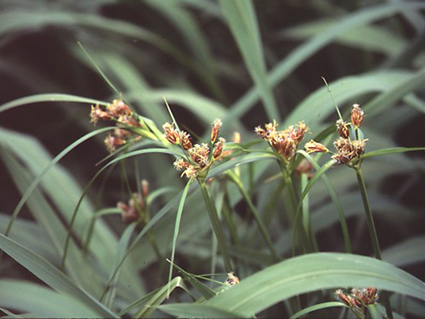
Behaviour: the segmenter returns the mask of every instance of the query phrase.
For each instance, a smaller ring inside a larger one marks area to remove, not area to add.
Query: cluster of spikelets
[[[137,118],[138,118],[133,112],[130,107],[121,100],[115,99],[112,104],[108,104],[103,110],[98,104],[91,107],[91,122],[95,124],[100,120],[111,120],[116,122],[118,127],[113,132],[108,134],[105,140],[105,144],[108,150],[111,152],[115,151],[118,147],[125,145],[128,141],[138,137],[133,135],[129,130],[123,128],[136,127],[141,127],[140,123]]]
[[[223,150],[225,142],[224,138],[218,136],[219,130],[222,125],[221,119],[216,119],[212,124],[211,135],[209,144],[205,143],[193,145],[190,136],[187,132],[176,129],[174,124],[166,123],[163,126],[165,136],[168,141],[173,144],[181,147],[186,155],[184,157],[177,159],[174,163],[174,167],[178,170],[183,172],[181,176],[185,176],[191,179],[207,175],[209,169],[213,162],[226,154]]]
[[[148,222],[150,217],[149,214],[147,202],[147,197],[149,193],[149,183],[145,180],[141,180],[141,193],[133,193],[127,204],[121,201],[117,203],[117,208],[121,210],[121,215],[122,219],[125,223],[138,222],[144,225]]]
[[[275,120],[271,123],[265,124],[265,127],[263,128],[259,126],[255,128],[255,133],[269,143],[269,144],[274,151],[282,155],[285,160],[289,161],[294,156],[298,146],[304,137],[305,133],[309,130],[305,123],[301,122],[296,126],[289,126],[286,130],[280,131],[276,130],[277,124]]]
[[[364,152],[367,139],[360,139],[358,135],[358,129],[361,125],[364,119],[364,111],[360,108],[358,104],[354,104],[351,113],[351,123],[346,123],[340,118],[336,123],[338,133],[340,137],[334,143],[337,152],[332,155],[332,157],[337,164],[345,164],[357,161]],[[313,140],[305,144],[306,151],[310,153],[325,152],[330,152],[324,145]],[[355,136],[354,139],[350,139],[350,125],[352,128]]]
[[[177,170],[183,171],[182,175],[191,179],[201,176],[206,176],[212,163],[229,152],[223,152],[225,139],[217,136],[222,125],[221,119],[216,119],[212,125],[210,143],[197,144],[193,145],[189,134],[176,128],[175,124],[165,123],[163,126],[165,138],[172,144],[180,146],[186,155],[173,163]],[[111,153],[131,140],[137,139],[141,136],[134,135],[128,128],[141,128],[137,114],[133,113],[130,107],[121,100],[117,99],[103,109],[98,105],[91,107],[91,121],[95,124],[100,120],[114,120],[117,124],[117,128],[105,138],[106,147]],[[367,139],[361,139],[358,135],[358,129],[364,120],[364,113],[358,104],[354,104],[351,113],[351,123],[347,123],[340,119],[335,123],[340,137],[333,143],[337,151],[331,156],[337,164],[355,164],[364,152]],[[286,162],[290,161],[294,156],[300,143],[309,129],[303,121],[295,125],[290,126],[284,130],[277,130],[277,124],[274,120],[273,123],[264,124],[264,128],[258,125],[254,130],[257,135],[267,141],[273,151],[281,155]],[[330,152],[326,146],[313,140],[305,143],[305,148],[308,153]],[[354,138],[350,138],[350,131],[354,134]]]
[[[364,316],[365,308],[369,305],[375,304],[378,300],[379,296],[376,288],[372,287],[365,288],[359,289],[355,288],[351,290],[351,294],[344,293],[341,289],[335,290],[335,296],[341,301],[351,308],[355,312]]]

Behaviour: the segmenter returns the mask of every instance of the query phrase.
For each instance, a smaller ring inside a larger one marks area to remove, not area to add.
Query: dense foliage
[[[421,1],[252,1],[248,0],[40,1],[2,1],[0,15],[0,74],[2,89],[0,112],[0,275],[0,312],[7,316],[54,317],[232,317],[419,318],[425,313],[424,190],[425,3]]]

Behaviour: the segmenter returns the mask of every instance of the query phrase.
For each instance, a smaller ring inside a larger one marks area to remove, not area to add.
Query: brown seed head
[[[297,145],[301,142],[304,137],[306,132],[309,130],[306,124],[302,121],[301,120],[295,129],[292,125],[288,129],[290,137]]]
[[[313,140],[310,141],[305,144],[305,149],[307,152],[308,153],[326,153],[330,151],[327,148],[327,147],[320,143],[316,142]]]
[[[127,115],[120,115],[117,120],[119,123],[127,125],[133,127],[139,127],[141,126],[139,122],[134,117]]]
[[[132,134],[131,133],[130,131],[124,129],[116,128],[115,130],[114,128],[113,134],[115,137],[120,138],[126,140],[130,138]]]
[[[257,126],[256,128],[255,126],[254,132],[260,137],[266,140],[267,140],[267,135],[266,130],[261,127],[262,126]]]
[[[366,288],[362,289],[362,294],[363,298],[362,301],[367,305],[373,304],[377,302],[379,298],[378,291],[377,293],[377,288],[373,287],[368,287],[370,288]]]
[[[274,132],[276,132],[276,128],[278,124],[277,123],[274,119],[272,123],[265,124],[266,133],[269,135],[273,133]]]
[[[191,179],[195,179],[197,176],[198,171],[191,165],[189,165],[181,175],[182,178],[185,174],[187,178]]]
[[[132,117],[133,113],[130,107],[123,102],[123,101],[118,99],[114,99],[112,105],[110,103],[107,108],[108,111],[112,116],[113,117],[117,119],[121,117],[122,116]]]
[[[354,104],[351,113],[351,121],[354,127],[356,128],[360,127],[364,119],[364,111],[360,108],[359,104]]]
[[[117,204],[117,208],[121,209],[122,213],[122,218],[124,222],[132,222],[137,220],[141,217],[142,213],[142,212],[137,209],[143,210],[144,208],[144,204],[140,194],[135,193],[134,195],[133,193],[133,198],[130,199],[128,205],[122,202],[118,202]],[[134,200],[134,198],[137,202],[137,205]]]
[[[365,148],[365,143],[366,143],[368,139],[365,139],[361,140],[353,140],[351,143],[353,151],[353,153],[356,155],[354,156],[360,157],[360,155],[364,154]]]
[[[223,149],[225,141],[225,139],[221,137],[220,137],[215,145],[214,151],[213,154],[213,158],[215,159],[219,158],[222,154],[223,153]]]
[[[173,164],[176,170],[180,171],[183,170],[187,169],[190,165],[189,163],[184,160],[180,158],[181,159],[177,159]]]
[[[212,124],[211,137],[211,143],[215,143],[216,140],[218,136],[219,130],[222,125],[222,121],[220,119],[216,119]]]
[[[347,139],[349,138],[349,132],[348,125],[350,124],[345,123],[343,120],[339,119],[336,123],[337,129],[340,137]]]
[[[118,137],[113,134],[108,134],[104,141],[105,144],[109,152],[113,152],[118,148],[116,147],[120,147],[125,144],[126,144],[126,140],[124,138]]]
[[[307,174],[308,178],[311,178],[313,175],[313,166],[308,160],[304,159],[299,163],[299,164],[296,169],[296,172],[299,174]]]
[[[170,143],[175,144],[179,144],[180,142],[179,133],[174,129],[173,125],[167,122],[163,126],[164,134],[166,138]]]
[[[203,143],[202,145],[196,144],[190,149],[188,151],[193,161],[198,164],[202,169],[210,164],[208,156],[210,152],[210,150],[207,144]]]
[[[238,284],[239,284],[240,281],[238,277],[234,275],[234,273],[232,272],[231,272],[227,273],[227,275],[228,277],[225,283],[230,286],[232,286]]]
[[[95,124],[100,120],[111,120],[112,118],[112,117],[109,113],[104,111],[100,108],[99,104],[95,105],[97,106],[91,106],[91,111],[90,115],[91,119],[91,122]]]
[[[179,138],[180,136],[181,143],[184,149],[187,150],[193,147],[192,143],[190,139],[190,135],[186,132],[181,130]]]

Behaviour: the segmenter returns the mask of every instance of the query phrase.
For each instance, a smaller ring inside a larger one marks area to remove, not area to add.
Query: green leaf
[[[189,188],[192,182],[191,178],[187,183],[186,186],[183,191],[179,204],[176,217],[174,228],[171,256],[170,263],[170,268],[169,273],[168,282],[171,282],[175,254],[176,248],[177,239],[180,226],[181,219],[183,211],[184,204],[189,190]]]
[[[261,39],[254,8],[251,0],[234,0],[232,1],[220,0],[221,7],[227,19],[227,22],[232,32],[234,38],[237,43],[249,72],[264,103],[267,114],[270,119],[275,119],[279,121],[280,117],[275,101],[273,97],[272,90],[266,78],[266,68],[263,53]]]
[[[268,81],[273,88],[292,73],[295,69],[328,44],[330,43],[340,35],[348,31],[373,22],[382,19],[389,17],[403,10],[418,10],[425,7],[423,3],[414,2],[410,3],[384,4],[366,8],[350,14],[340,19],[328,29],[300,45],[286,56],[269,72]],[[259,96],[257,87],[250,90],[233,105],[228,113],[226,118],[223,118],[223,122],[231,122],[233,119],[241,117],[253,107],[257,101]],[[296,121],[292,118],[285,121],[286,124],[290,125],[304,118],[295,115]],[[400,78],[395,80],[399,82]]]
[[[43,102],[70,102],[90,104],[97,104],[106,106],[108,103],[106,102],[89,98],[72,95],[67,94],[53,93],[49,93],[47,94],[39,94],[21,98],[8,102],[0,106],[0,113],[13,108],[25,105]]]
[[[143,306],[135,316],[137,318],[145,318],[149,317],[151,313],[155,310],[156,306],[160,305],[165,300],[169,298],[170,292],[174,291],[177,287],[181,287],[182,289],[187,290],[183,282],[181,277],[176,277],[152,295],[152,296]]]
[[[263,310],[279,302],[300,294],[323,289],[374,286],[380,289],[391,291],[422,299],[425,283],[404,271],[382,261],[373,258],[356,255],[336,253],[316,253],[293,258],[269,267],[243,280],[238,284],[207,301],[207,305],[250,316]]]
[[[13,241],[1,234],[0,235],[0,248],[11,257],[37,277],[51,287],[57,291],[71,296],[83,304],[90,309],[100,317],[119,317],[99,302],[85,291],[74,284],[74,282],[46,260],[30,251],[26,248]]]
[[[329,308],[336,307],[342,307],[349,308],[348,306],[343,303],[334,301],[336,302],[327,302],[311,306],[301,310],[290,317],[290,319],[295,319],[315,311]]]
[[[410,148],[400,147],[395,148],[380,149],[378,150],[368,152],[362,155],[361,156],[362,159],[382,155],[401,153],[413,151],[425,151],[425,147],[414,147]]]
[[[425,236],[418,236],[406,240],[382,251],[382,259],[396,266],[400,267],[418,263],[422,263],[425,262],[425,252],[423,248],[425,245]]]
[[[187,272],[177,265],[173,264],[174,267],[178,269],[182,274],[189,282],[205,299],[209,299],[214,296],[216,295],[216,293],[206,285],[198,280],[197,277],[192,274]]]
[[[32,313],[33,317],[64,318],[68,317],[81,318],[86,318],[103,317],[104,315],[78,300],[72,296],[67,294],[60,294],[52,290],[38,284],[27,282],[12,280],[0,280],[0,298],[2,306],[18,310],[21,312],[28,312]],[[15,315],[11,317],[18,317],[19,319],[20,315]],[[7,312],[6,314],[10,316]]]
[[[197,304],[182,303],[178,304],[170,304],[159,306],[158,309],[166,313],[177,317],[192,318],[246,318],[246,315],[224,309],[221,307],[216,307],[203,304]]]
[[[391,56],[393,56],[400,52],[407,41],[393,33],[388,31],[384,28],[372,25],[364,25],[353,29],[351,29],[337,36],[335,42],[340,43],[347,46],[359,48],[366,51],[376,51]],[[296,26],[282,32],[282,38],[290,37],[288,38],[303,39],[315,36],[327,30],[338,22],[336,19],[324,18],[319,20]]]

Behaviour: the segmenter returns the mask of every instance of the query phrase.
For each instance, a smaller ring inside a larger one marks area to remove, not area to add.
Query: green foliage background
[[[172,154],[146,154],[128,159],[101,174],[82,201],[74,225],[64,276],[59,270],[71,217],[87,183],[108,162],[98,163],[108,155],[103,144],[105,133],[89,124],[90,105],[123,97],[136,111],[159,127],[170,118],[162,98],[169,102],[179,126],[200,140],[209,138],[210,124],[217,117],[224,121],[220,134],[230,141],[234,130],[241,133],[243,146],[258,140],[252,129],[276,119],[283,128],[303,120],[310,127],[313,139],[337,120],[333,101],[321,78],[325,77],[343,114],[347,117],[353,103],[360,103],[366,112],[363,131],[368,140],[366,152],[390,147],[424,147],[425,22],[423,1],[250,1],[246,0],[88,1],[0,1],[0,10],[0,150],[1,154],[0,231],[4,234],[13,212],[33,180],[40,180],[14,224],[8,238],[0,236],[0,247],[5,251],[0,268],[0,311],[49,317],[165,316],[226,317],[272,316],[289,317],[303,308],[333,300],[333,289],[373,285],[391,292],[391,303],[396,315],[416,318],[424,313],[425,252],[424,219],[424,152],[400,153],[366,158],[362,167],[385,263],[367,257],[373,252],[354,172],[346,167],[336,167],[325,172],[344,209],[354,253],[346,255],[337,210],[324,183],[318,181],[308,193],[306,210],[321,253],[292,258],[292,239],[277,165],[266,156],[242,155],[229,164],[217,165],[210,173],[216,178],[209,190],[219,213],[236,273],[242,280],[241,284],[218,294],[219,283],[205,284],[190,274],[218,273],[215,279],[221,282],[227,279],[199,190],[192,186],[183,208],[175,262],[182,270],[168,283],[168,269],[177,210],[186,181],[172,168]],[[141,178],[150,181],[150,222],[146,228],[124,224],[115,206],[118,201],[128,201],[131,192],[138,190]],[[274,262],[250,212],[250,205],[235,184],[221,178],[229,168],[240,173],[242,186],[258,211],[281,261]],[[345,311],[341,303],[308,315],[331,317]],[[83,250],[94,216],[98,216],[87,253]],[[95,68],[95,63],[116,88],[116,93]],[[149,151],[152,145],[143,141],[134,147]],[[89,53],[93,61],[80,49],[79,41]],[[196,305],[186,291],[174,288],[182,287],[196,298]],[[252,147],[265,150],[264,142]],[[122,256],[127,257],[116,275]],[[316,159],[321,165],[328,160],[324,157]],[[299,176],[294,177],[296,187],[301,183]],[[59,154],[60,162],[51,160]]]

